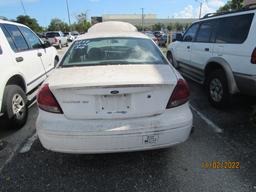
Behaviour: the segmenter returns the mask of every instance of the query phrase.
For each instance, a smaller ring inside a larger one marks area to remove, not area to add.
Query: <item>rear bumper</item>
[[[85,121],[69,120],[62,115],[50,114],[40,110],[39,116],[37,122],[37,133],[42,144],[46,149],[59,152],[70,153],[102,153],[123,152],[154,149],[167,147],[186,141],[190,134],[192,126],[192,114],[187,104],[167,111],[164,114],[152,117],[120,120],[83,120]],[[146,142],[147,138],[152,137],[157,140],[153,142]]]
[[[256,96],[256,76],[252,76],[248,75],[235,73],[234,75],[235,79],[236,82],[239,89],[241,93],[253,96]]]

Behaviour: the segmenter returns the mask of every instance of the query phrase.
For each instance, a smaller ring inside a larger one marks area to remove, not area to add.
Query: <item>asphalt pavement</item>
[[[194,131],[190,138],[186,142],[170,148],[166,149],[142,152],[125,153],[94,155],[75,155],[56,153],[45,150],[35,135],[21,144],[15,143],[14,134],[16,138],[32,136],[35,129],[35,121],[37,114],[37,108],[35,104],[30,110],[29,120],[26,126],[20,130],[8,130],[8,128],[2,129],[1,121],[0,139],[7,142],[5,150],[0,150],[0,162],[3,168],[0,172],[0,191],[70,191],[136,191],[197,192],[256,192],[256,155],[255,151],[256,141],[256,130],[251,121],[251,115],[253,107],[256,103],[254,98],[243,96],[237,96],[233,99],[232,104],[228,110],[218,110],[211,107],[207,100],[203,87],[189,80],[191,95],[190,103],[194,116]],[[239,162],[240,169],[207,169],[201,166],[207,162]],[[12,156],[8,155],[8,164],[2,157],[8,147],[14,151],[13,146],[16,146],[17,152],[12,154]],[[13,143],[11,147],[9,143]]]

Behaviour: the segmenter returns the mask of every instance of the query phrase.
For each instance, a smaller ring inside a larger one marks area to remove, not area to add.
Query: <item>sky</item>
[[[76,15],[82,12],[87,12],[89,18],[92,16],[100,16],[104,14],[141,14],[141,8],[144,8],[144,14],[156,14],[158,18],[194,18],[198,17],[199,13],[200,2],[203,2],[202,15],[207,13],[216,11],[219,7],[224,5],[228,0],[157,0],[159,1],[153,0],[68,0],[69,4],[70,13],[71,19],[71,23],[75,21]],[[66,0],[0,0],[0,16],[6,17],[10,19],[15,19],[18,15],[25,14],[22,8],[21,1],[23,2],[27,15],[37,19],[40,25],[46,27],[49,25],[51,18],[58,18],[68,22],[68,18],[66,4]]]

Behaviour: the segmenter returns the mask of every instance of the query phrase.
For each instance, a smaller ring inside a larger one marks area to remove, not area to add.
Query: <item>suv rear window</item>
[[[8,32],[3,25],[2,27],[1,25],[1,28],[10,46],[14,52],[17,52],[17,49],[14,43],[12,38]]]
[[[19,30],[17,26],[9,24],[5,24],[4,26],[8,32],[10,34],[8,35],[6,36],[7,38],[8,39],[10,35],[10,36],[14,43],[16,48],[17,48],[18,51],[22,51],[30,49],[29,48],[27,43],[23,36]],[[11,46],[14,50],[15,51],[16,51],[13,46],[10,40],[8,40],[9,42]],[[6,35],[6,33],[4,34]]]
[[[115,38],[99,38],[83,40],[76,41],[68,51],[65,56],[61,65],[63,67],[81,66],[98,65],[114,65],[137,64],[168,64],[168,63],[160,51],[154,43],[150,39],[136,38],[127,38],[117,37]]]
[[[48,33],[47,32],[46,37],[51,38],[55,37],[59,37],[61,35],[58,33]]]
[[[238,43],[236,44],[242,43],[245,41],[248,35],[252,21],[254,14],[244,14],[246,15],[241,15],[237,16],[227,17],[219,19],[219,25],[216,36],[216,43]]]

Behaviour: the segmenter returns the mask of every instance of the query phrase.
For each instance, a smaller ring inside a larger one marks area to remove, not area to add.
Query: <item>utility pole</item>
[[[203,2],[200,2],[200,6],[199,15],[199,20],[201,18],[202,10],[202,8]]]
[[[22,0],[20,0],[20,1],[24,14],[27,15],[27,14],[24,4]]]
[[[68,14],[69,26],[71,26],[70,14],[69,7],[68,0],[66,0],[67,12]]]
[[[200,3],[199,14],[199,20],[201,18],[202,14],[203,3],[206,2],[207,4],[207,0],[195,0],[195,1]]]
[[[144,8],[141,8],[142,12],[142,31],[144,31]]]

